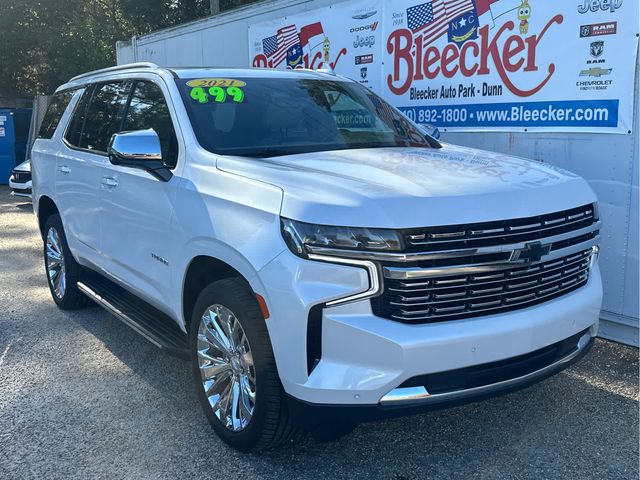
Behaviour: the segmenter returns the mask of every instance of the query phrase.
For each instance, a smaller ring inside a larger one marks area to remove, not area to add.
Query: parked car
[[[12,190],[12,195],[31,198],[32,192],[31,165],[29,160],[28,160],[18,165],[13,169],[12,174],[9,179],[9,185]]]
[[[131,64],[77,76],[57,90],[32,151],[34,206],[44,242],[44,260],[53,301],[62,309],[79,308],[93,299],[155,345],[190,360],[201,404],[214,430],[226,442],[239,450],[261,450],[281,443],[300,427],[330,438],[348,432],[357,422],[430,410],[500,394],[532,384],[569,366],[589,350],[597,331],[602,289],[597,261],[600,225],[595,195],[583,179],[567,171],[520,158],[440,143],[365,87],[337,75],[307,71],[196,68],[168,69],[149,64]]]

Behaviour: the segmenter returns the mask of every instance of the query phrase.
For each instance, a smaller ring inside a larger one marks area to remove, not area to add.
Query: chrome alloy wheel
[[[46,236],[46,264],[47,272],[50,284],[54,293],[58,299],[63,299],[66,289],[66,277],[65,262],[63,250],[59,235],[55,228],[50,227]]]
[[[222,305],[216,304],[206,308],[199,325],[197,347],[198,363],[205,394],[215,415],[226,428],[235,432],[245,429],[251,420],[255,408],[256,392],[255,369],[249,342],[241,325],[232,311]]]

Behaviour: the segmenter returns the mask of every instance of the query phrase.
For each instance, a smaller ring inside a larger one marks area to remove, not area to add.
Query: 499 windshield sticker
[[[237,103],[242,103],[245,98],[243,87],[247,84],[245,82],[237,79],[221,78],[204,78],[190,80],[185,84],[191,88],[189,92],[191,99],[199,103],[207,103],[211,102],[222,103],[229,101]]]

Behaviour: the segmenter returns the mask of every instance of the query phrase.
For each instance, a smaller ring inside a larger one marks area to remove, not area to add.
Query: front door
[[[102,170],[103,183],[100,191],[101,207],[101,246],[107,270],[126,286],[159,308],[167,310],[167,299],[172,297],[171,270],[176,251],[179,247],[179,235],[173,221],[173,204],[180,178],[173,176],[168,182],[160,181],[143,170],[107,163]],[[172,167],[177,164],[178,144],[170,112],[161,85],[150,80],[139,80],[134,83],[130,101],[125,114],[122,131],[153,129],[159,135],[164,163]]]
[[[100,239],[99,196],[102,169],[108,161],[106,150],[108,140],[113,132],[118,131],[122,118],[122,113],[128,94],[129,83],[120,81],[115,82],[99,83],[86,88],[75,108],[73,116],[64,135],[63,145],[58,153],[56,161],[56,196],[67,237],[76,251],[92,263],[99,257]]]

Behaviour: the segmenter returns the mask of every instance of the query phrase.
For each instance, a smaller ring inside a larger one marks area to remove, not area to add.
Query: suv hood
[[[595,196],[585,181],[575,174],[537,162],[490,152],[444,144],[442,149],[387,148],[328,151],[260,159],[233,157],[218,157],[218,168],[280,187],[284,192],[281,215],[292,219],[319,224],[397,228],[466,223],[531,216],[566,209],[595,201]]]

